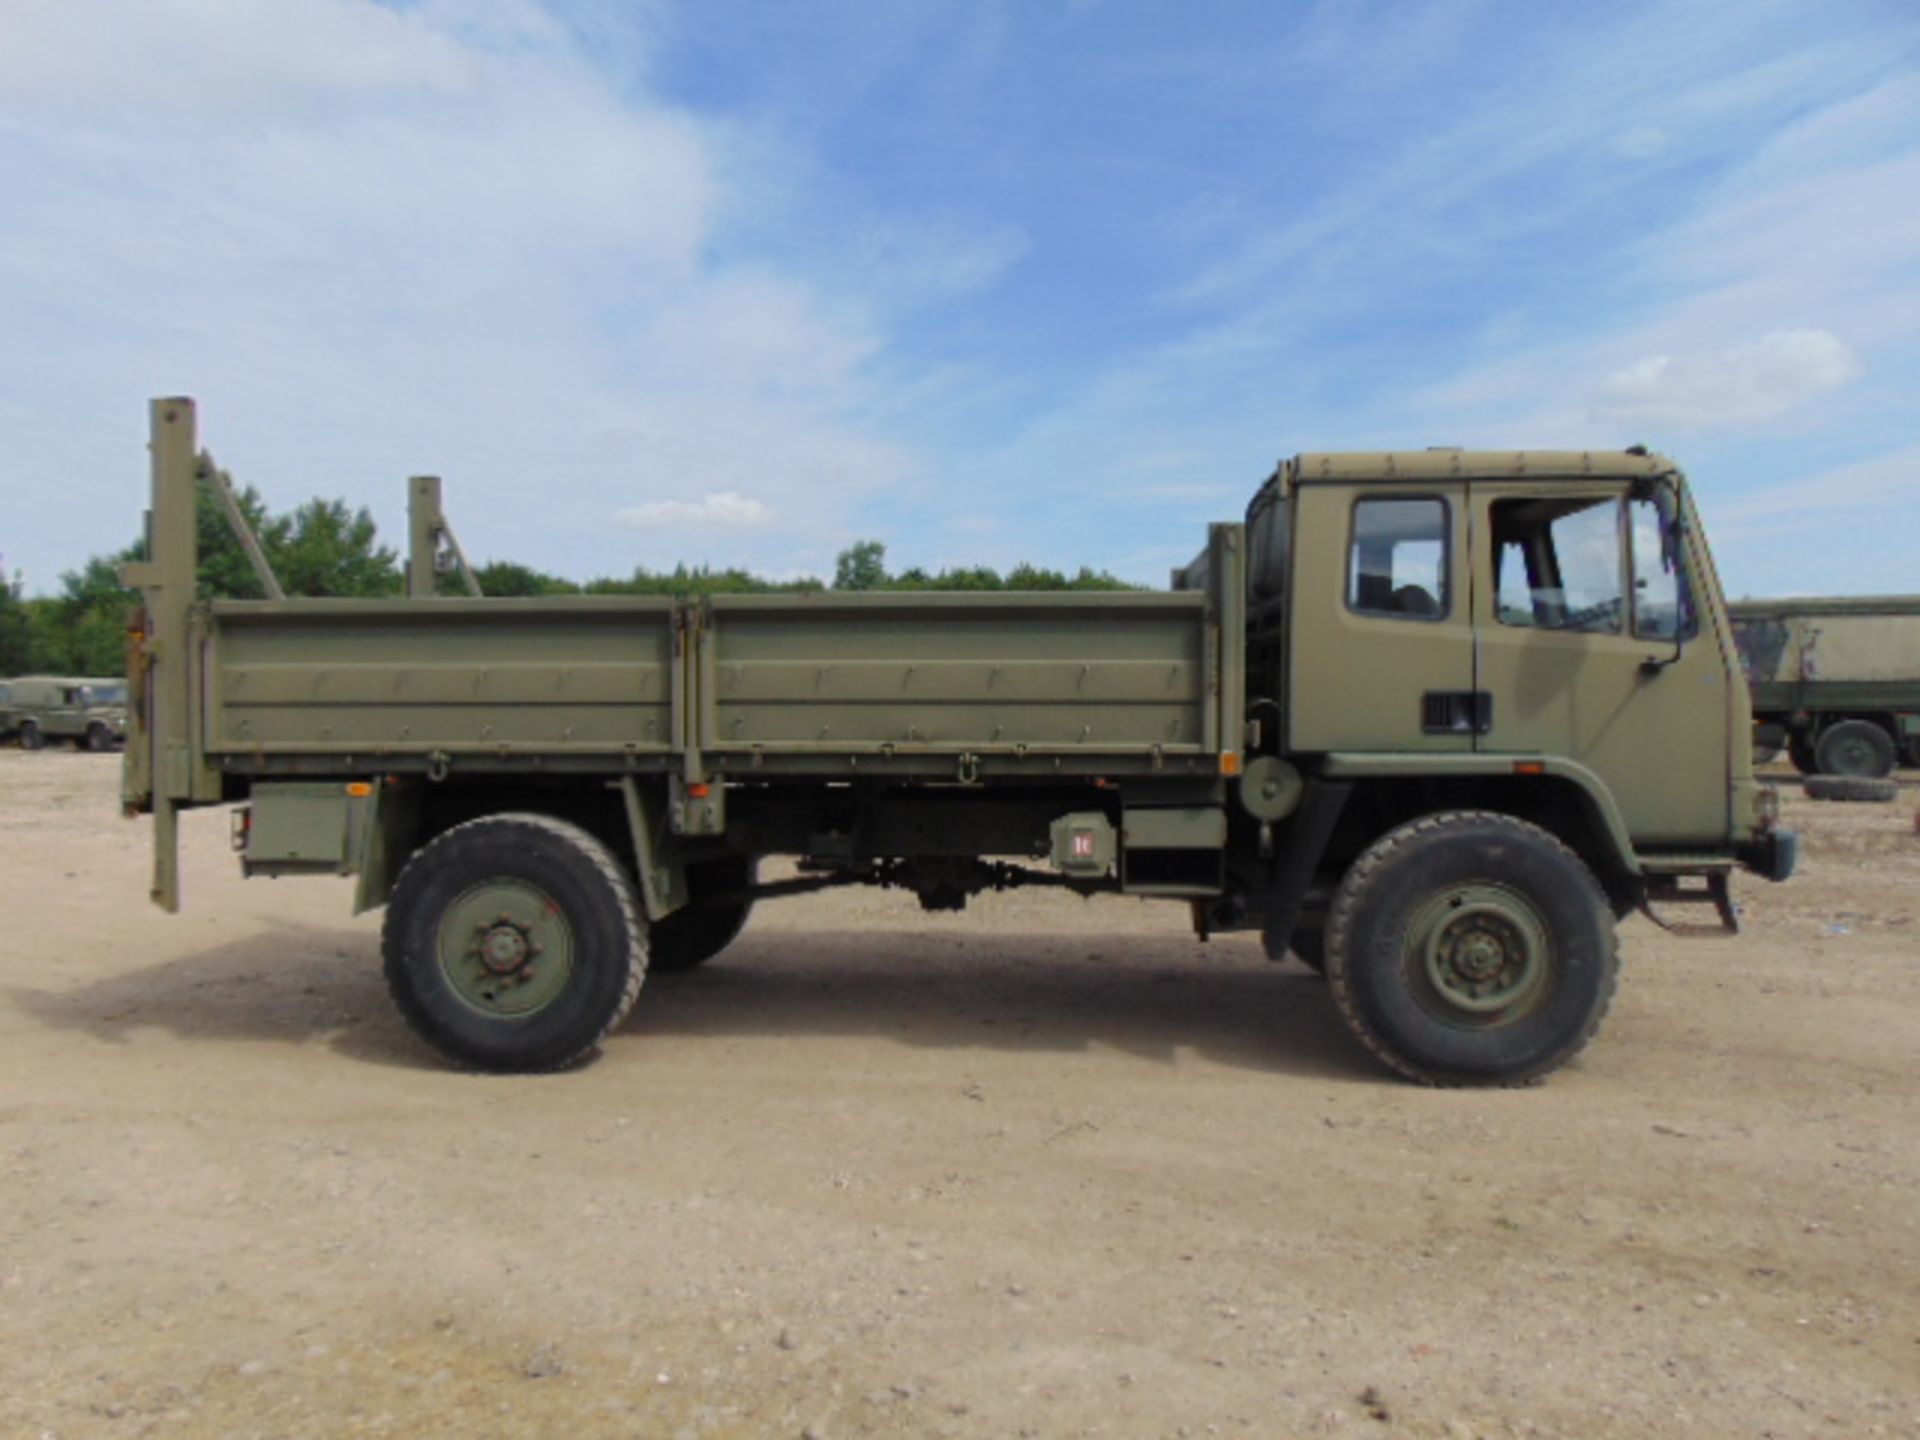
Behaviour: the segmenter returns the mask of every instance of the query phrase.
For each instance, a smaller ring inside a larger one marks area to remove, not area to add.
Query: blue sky
[[[1745,3],[927,4],[616,3],[612,0],[0,0],[0,555],[36,589],[134,533],[144,494],[144,398],[182,391],[202,399],[205,443],[275,504],[344,493],[401,537],[404,475],[441,472],[467,549],[583,577],[684,560],[819,574],[852,538],[883,538],[894,564],[1092,564],[1156,583],[1289,452],[1441,444],[1662,447],[1682,458],[1697,484],[1728,588],[1736,593],[1920,591],[1920,8],[1905,0]]]

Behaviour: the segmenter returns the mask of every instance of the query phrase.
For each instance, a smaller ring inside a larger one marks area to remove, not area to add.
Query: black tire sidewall
[[[565,1065],[595,1044],[622,1006],[635,959],[621,894],[591,854],[563,834],[539,824],[504,819],[480,822],[449,832],[417,855],[401,875],[389,904],[384,941],[388,981],[406,1017],[431,1043],[456,1062],[481,1069],[542,1070]],[[567,987],[547,1008],[525,1017],[489,1016],[459,996],[440,968],[437,931],[444,911],[475,885],[496,879],[522,880],[541,888],[561,909],[572,933],[573,969]]]
[[[29,721],[22,724],[19,736],[19,743],[23,750],[35,751],[45,748],[45,733],[35,722]]]
[[[1815,751],[1819,774],[1874,779],[1884,778],[1894,770],[1898,758],[1893,738],[1873,721],[1852,720],[1837,722],[1822,733]],[[1857,739],[1869,745],[1874,750],[1877,768],[1870,773],[1835,769],[1830,765],[1829,746],[1843,744],[1848,739]]]
[[[702,889],[724,891],[753,884],[756,871],[755,861],[745,856],[729,856],[688,866],[689,904],[652,924],[649,937],[649,971],[660,974],[676,974],[696,969],[728,947],[744,929],[752,909],[751,901],[729,905],[709,905],[698,903]]]
[[[107,726],[98,722],[89,725],[84,737],[84,748],[93,753],[104,753],[111,748],[112,740],[111,733]]]
[[[1603,893],[1584,865],[1550,838],[1505,822],[1464,819],[1399,841],[1392,855],[1367,877],[1363,893],[1350,896],[1343,954],[1335,958],[1361,1021],[1374,1036],[1425,1078],[1471,1082],[1517,1082],[1548,1072],[1585,1043],[1610,998],[1617,964],[1612,917]],[[1501,1027],[1450,1025],[1419,1004],[1408,981],[1407,930],[1415,911],[1443,889],[1461,884],[1494,884],[1521,893],[1546,928],[1552,952],[1550,992],[1532,1013]]]

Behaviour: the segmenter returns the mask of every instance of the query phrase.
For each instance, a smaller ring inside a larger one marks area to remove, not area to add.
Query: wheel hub
[[[488,970],[497,975],[511,975],[521,970],[531,957],[533,949],[524,930],[504,916],[501,921],[481,930],[474,952]]]
[[[1525,899],[1501,886],[1472,884],[1435,898],[1415,916],[1409,934],[1410,958],[1425,979],[1430,1007],[1457,1020],[1481,1024],[1500,1024],[1530,1009],[1542,990],[1550,964],[1550,943],[1544,926]]]
[[[1871,775],[1875,767],[1876,756],[1868,743],[1853,737],[1846,737],[1837,748],[1836,767],[1839,773],[1850,775]]]
[[[473,886],[443,911],[437,945],[441,971],[453,992],[467,1004],[487,1015],[504,1018],[528,1016],[549,1006],[566,988],[573,964],[573,933],[562,910],[544,890],[527,881],[504,877]]]
[[[1476,931],[1463,936],[1453,948],[1451,962],[1459,974],[1471,981],[1485,980],[1498,973],[1506,962],[1506,949],[1498,935],[1484,931]]]

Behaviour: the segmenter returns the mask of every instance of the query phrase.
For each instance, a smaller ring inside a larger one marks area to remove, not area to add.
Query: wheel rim
[[[1405,950],[1413,991],[1428,1012],[1448,1022],[1485,1028],[1512,1023],[1531,1013],[1546,995],[1552,968],[1552,943],[1544,918],[1524,896],[1502,885],[1478,884],[1450,887],[1416,911],[1408,927]]]
[[[565,990],[574,966],[574,937],[561,907],[542,888],[521,879],[496,878],[468,888],[443,914],[437,932],[437,959],[450,988],[466,1004],[488,1016],[514,1018],[530,1016],[548,1008]]]
[[[1832,767],[1836,774],[1873,778],[1878,769],[1879,757],[1871,742],[1856,735],[1842,735],[1830,742]]]

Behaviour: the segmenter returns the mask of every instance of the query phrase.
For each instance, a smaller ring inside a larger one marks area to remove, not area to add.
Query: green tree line
[[[496,560],[476,567],[476,577],[487,596],[598,594],[700,595],[838,590],[1113,591],[1137,588],[1105,572],[1083,567],[1073,574],[1022,563],[1003,574],[987,566],[889,571],[883,542],[863,539],[839,553],[831,581],[811,577],[777,581],[740,569],[678,566],[667,572],[638,567],[627,576],[575,581],[511,561]],[[125,630],[139,595],[120,584],[120,569],[145,549],[138,542],[64,573],[53,595],[26,597],[19,580],[0,576],[0,675],[40,673],[115,676],[124,674]],[[364,597],[397,596],[404,591],[404,565],[395,549],[381,544],[370,512],[339,499],[313,499],[286,512],[272,513],[253,486],[238,489],[235,497],[288,595]],[[264,592],[212,493],[202,490],[198,507],[199,593],[204,598],[261,598]]]

